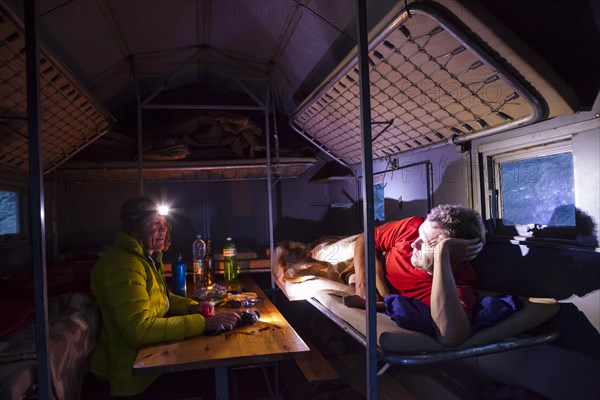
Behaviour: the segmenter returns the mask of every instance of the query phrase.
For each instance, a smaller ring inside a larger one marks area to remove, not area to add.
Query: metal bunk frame
[[[362,147],[362,174],[363,212],[365,268],[367,286],[366,307],[366,335],[363,335],[345,321],[312,298],[307,301],[366,347],[366,383],[368,399],[377,399],[377,379],[392,365],[398,364],[413,365],[424,365],[445,361],[462,359],[546,343],[557,339],[559,335],[556,331],[529,338],[520,338],[516,340],[508,340],[486,345],[452,351],[444,353],[413,355],[402,355],[385,353],[377,344],[376,315],[375,260],[374,247],[373,165],[373,152],[371,128],[371,120],[369,64],[369,44],[366,19],[366,0],[357,0],[358,20],[358,43],[357,50],[358,68],[357,72],[360,95],[360,128]],[[520,95],[527,99],[532,108],[532,113],[525,117],[494,127],[463,135],[456,135],[446,142],[458,144],[474,139],[536,122],[543,117],[546,111],[544,105],[526,88],[519,82],[515,80],[492,58],[480,49],[478,45],[462,35],[455,36],[467,48],[476,49],[478,54],[482,56],[485,63],[492,66],[499,75],[507,79],[517,88]],[[428,5],[412,4],[403,9],[397,18],[373,40],[372,47],[383,39],[388,28],[392,29],[403,19],[410,15],[410,11],[417,12],[432,12],[438,20],[446,25],[451,25],[448,21]],[[332,83],[325,83],[316,93],[306,99],[295,114],[296,116],[306,110],[328,90]],[[343,75],[353,67],[354,57],[333,79]],[[319,143],[290,122],[295,131],[314,143]],[[377,360],[384,360],[387,364],[378,372]],[[327,145],[318,145],[323,151],[327,151]],[[440,145],[432,142],[431,147]],[[338,161],[339,157],[331,156]]]
[[[41,119],[39,51],[38,46],[38,13],[36,1],[26,1],[25,6],[25,18],[27,77],[27,104],[29,141],[29,185],[31,189],[30,204],[34,283],[36,353],[37,383],[37,395],[41,398],[52,398],[52,384],[50,376],[48,322],[48,298],[46,271],[46,259],[43,176],[41,140]],[[273,214],[272,188],[273,189],[269,118],[272,86],[270,76],[266,78],[267,91],[264,103],[252,93],[239,79],[232,77],[242,89],[257,104],[252,106],[222,105],[194,105],[150,104],[151,100],[167,87],[168,83],[176,77],[187,64],[197,57],[201,49],[199,48],[192,57],[185,62],[178,71],[166,79],[162,85],[151,94],[142,100],[139,89],[139,80],[136,80],[136,89],[138,132],[138,187],[140,196],[144,194],[144,164],[142,154],[142,109],[191,109],[220,110],[241,110],[264,111],[266,146],[267,195],[271,265],[274,261]],[[196,168],[204,169],[211,167],[204,165]],[[42,210],[38,214],[35,210]],[[272,280],[272,287],[276,286]]]
[[[143,100],[141,98],[139,87],[139,79],[136,80],[137,120],[138,142],[138,177],[139,181],[138,190],[141,197],[144,193],[143,190],[144,178],[143,174],[144,168],[144,163],[142,155],[142,111],[145,109],[191,109],[214,110],[239,110],[264,111],[266,152],[267,192],[269,232],[271,265],[274,261],[273,203],[272,196],[273,183],[272,182],[272,171],[270,137],[270,128],[269,117],[271,97],[271,77],[266,77],[267,87],[266,98],[263,102],[251,92],[251,90],[239,79],[235,77],[231,77],[240,87],[256,104],[251,106],[225,105],[213,105],[187,104],[183,105],[163,104],[149,104],[163,89],[167,88],[169,82],[176,78],[179,73],[194,59],[198,57],[202,48],[199,48],[176,72],[166,79],[162,85]],[[273,289],[275,284],[272,280],[271,284]]]
[[[560,337],[558,331],[551,331],[534,336],[519,337],[518,339],[508,338],[494,343],[459,349],[442,352],[423,354],[401,354],[389,353],[376,345],[377,357],[387,363],[376,375],[381,376],[390,366],[395,365],[420,366],[434,364],[440,362],[458,360],[517,349],[538,345],[554,341]],[[323,306],[316,298],[311,298],[306,300],[360,343],[366,346],[367,342],[365,336],[337,315],[324,306]]]
[[[27,48],[28,115],[29,121],[29,178],[31,190],[30,203],[31,207],[35,310],[36,314],[36,341],[38,358],[37,367],[38,395],[43,398],[49,398],[52,391],[49,369],[47,303],[44,220],[43,213],[37,214],[34,210],[44,210],[43,177],[41,162],[41,140],[39,82],[39,64],[37,30],[37,12],[36,1],[25,2],[25,13]],[[377,364],[378,356],[387,361],[397,361],[394,357],[383,354],[377,347],[375,308],[375,275],[372,147],[369,66],[369,49],[365,0],[357,0],[358,24],[358,51],[362,152],[362,189],[364,194],[363,213],[365,232],[365,252],[367,284],[367,335],[363,340],[367,353],[367,399],[377,399]],[[148,104],[182,70],[179,70],[153,93],[142,101],[139,90],[139,80],[136,84],[138,125],[138,150],[139,192],[143,195],[143,160],[141,156],[142,121],[142,109],[169,108],[227,109],[227,106],[203,105],[187,106]],[[271,93],[271,87],[269,82],[265,103],[261,103],[239,80],[235,79],[245,92],[256,102],[257,106],[235,106],[235,109],[258,110],[264,111],[267,154],[270,154],[270,142],[269,105]],[[274,261],[271,160],[267,156],[267,170],[270,252],[272,265]],[[541,116],[541,110],[536,108],[533,117],[523,121],[513,121],[510,127],[532,122]],[[475,352],[466,356],[474,356],[508,348],[499,343],[492,349]],[[409,363],[421,363],[418,358]],[[479,132],[477,136],[481,136],[485,132]]]
[[[378,124],[388,123],[373,139],[373,156],[377,158],[452,143],[458,144],[539,121],[549,111],[532,87],[516,78],[515,74],[494,58],[476,41],[465,33],[460,25],[433,5],[426,2],[417,2],[404,7],[380,30],[364,46],[372,77],[368,81],[374,90],[370,98],[373,103],[372,112]],[[296,131],[348,163],[360,162],[358,144],[361,126],[356,122],[360,106],[356,99],[360,70],[357,66],[359,54],[351,53],[311,95],[307,97],[292,115],[292,123]],[[417,32],[414,38],[406,26],[412,21],[426,21],[436,28],[427,33]],[[447,34],[449,43],[442,49],[438,42],[441,34]],[[488,94],[493,89],[505,96],[499,102]],[[463,57],[470,65],[458,67],[453,58]],[[509,108],[522,102],[523,106],[510,112]],[[408,59],[413,56],[417,59],[413,62]]]

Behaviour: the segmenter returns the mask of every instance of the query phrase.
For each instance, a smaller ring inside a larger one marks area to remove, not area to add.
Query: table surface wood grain
[[[216,336],[197,336],[178,341],[146,346],[139,351],[133,367],[133,375],[140,375],[208,368],[216,368],[240,365],[249,365],[287,359],[300,356],[307,356],[310,349],[289,323],[258,286],[249,277],[241,276],[239,282],[240,287],[247,291],[254,292],[264,301],[251,309],[223,307],[216,307],[215,312],[242,311],[259,311],[260,315],[259,321],[252,325],[228,331]]]

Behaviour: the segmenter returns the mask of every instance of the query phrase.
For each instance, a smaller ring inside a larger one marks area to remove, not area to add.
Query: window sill
[[[565,249],[576,251],[590,252],[595,253],[600,253],[600,247],[595,247],[598,245],[579,243],[574,240],[561,239],[532,237],[519,236],[496,234],[486,235],[486,242],[491,243],[510,243],[514,245],[522,245],[538,247],[545,247]]]

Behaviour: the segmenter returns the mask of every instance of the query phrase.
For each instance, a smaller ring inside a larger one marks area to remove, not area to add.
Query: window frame
[[[504,163],[522,161],[543,157],[566,153],[570,153],[573,159],[572,143],[570,139],[548,144],[540,145],[530,148],[524,148],[503,153],[499,153],[491,157],[492,169],[490,172],[494,174],[494,191],[497,198],[496,202],[497,228],[500,232],[504,233],[513,232],[515,228],[520,236],[533,237],[534,235],[543,237],[570,238],[575,239],[576,233],[575,227],[568,226],[556,227],[544,227],[540,224],[504,224],[504,215],[505,211],[502,187],[501,168]],[[575,190],[575,184],[572,189]]]
[[[576,244],[576,227],[548,227],[540,230],[539,226],[519,225],[503,225],[500,200],[500,174],[498,161],[505,162],[527,159],[561,153],[567,151],[573,153],[572,146],[573,131],[566,132],[562,130],[548,130],[517,136],[513,136],[479,145],[473,155],[477,158],[479,173],[475,182],[479,184],[479,193],[474,198],[475,207],[479,209],[483,217],[487,222],[488,236],[520,238],[524,240],[554,243],[563,243]],[[573,190],[577,191],[576,183]]]

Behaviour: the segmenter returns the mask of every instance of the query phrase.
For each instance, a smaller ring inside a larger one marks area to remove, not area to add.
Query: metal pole
[[[267,86],[267,93],[265,103],[265,133],[267,172],[267,191],[268,213],[269,254],[270,258],[271,270],[273,270],[273,266],[275,261],[274,256],[273,212],[272,189],[272,175],[271,162],[270,139],[269,110],[271,95],[271,79],[270,78]],[[272,276],[271,279],[271,289],[275,288],[275,283]],[[274,106],[272,112],[276,112]],[[270,73],[269,78],[273,77]]]
[[[377,399],[377,352],[376,307],[375,262],[373,189],[372,142],[371,123],[370,88],[368,53],[368,39],[366,9],[366,0],[358,0],[358,49],[359,65],[360,109],[363,159],[362,168],[363,211],[364,233],[365,270],[367,287],[366,300],[367,319],[366,334],[366,365],[367,375],[366,379],[367,393],[367,399]]]
[[[295,132],[308,141],[316,147],[335,161],[347,168],[351,168],[352,167],[334,155],[324,147],[310,137],[297,127],[294,122],[290,119],[288,124]]]
[[[50,376],[49,338],[46,269],[45,224],[44,209],[43,170],[41,159],[42,148],[40,84],[39,61],[39,52],[37,34],[37,1],[26,1],[24,5],[25,17],[27,87],[29,175],[32,257],[34,286],[35,322],[37,384],[37,397],[43,399],[51,398],[52,392],[52,385]]]
[[[139,85],[139,79],[136,79],[136,98],[137,120],[137,134],[138,156],[138,192],[139,196],[144,196],[144,187],[143,189],[144,181],[143,159],[142,128],[142,114],[141,97]]]
[[[53,266],[56,266],[58,263],[58,218],[57,214],[58,206],[57,208],[58,196],[58,188],[59,184],[58,173],[58,169],[53,169],[53,181],[52,204],[52,233],[53,255],[52,253]]]

